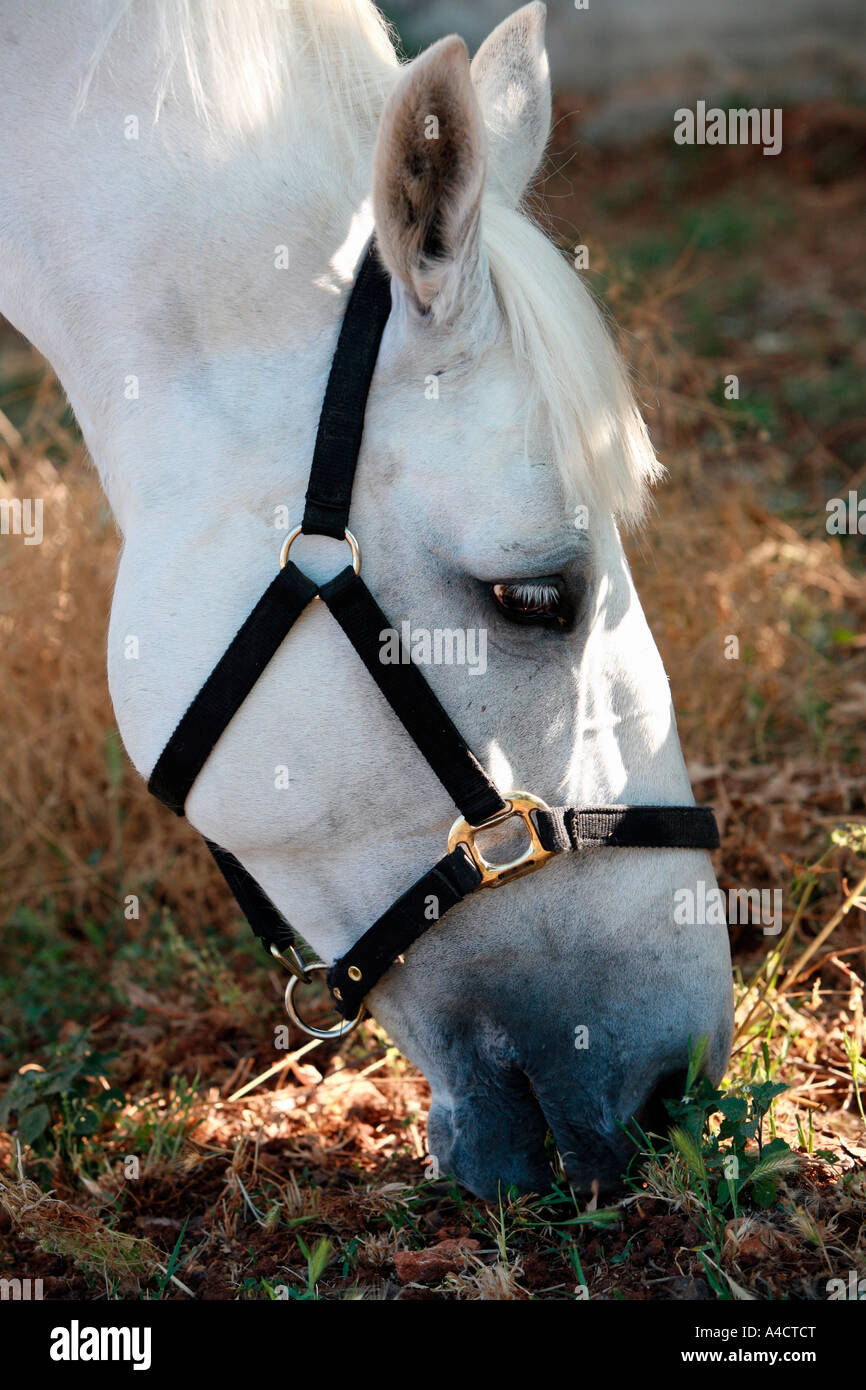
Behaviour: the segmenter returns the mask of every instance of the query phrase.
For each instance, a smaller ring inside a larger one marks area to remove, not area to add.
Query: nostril
[[[635,1117],[637,1123],[645,1134],[653,1133],[662,1136],[666,1134],[672,1122],[664,1103],[667,1100],[680,1100],[684,1094],[686,1083],[686,1072],[682,1069],[675,1069],[663,1074],[657,1081]]]
[[[493,1201],[513,1186],[520,1192],[546,1193],[551,1187],[551,1170],[546,1149],[547,1123],[526,1072],[504,1055],[492,1060],[489,1046],[480,1062],[474,1084],[450,1099],[447,1107],[434,1098],[428,1119],[428,1146],[439,1161],[439,1171],[449,1173],[478,1196]]]

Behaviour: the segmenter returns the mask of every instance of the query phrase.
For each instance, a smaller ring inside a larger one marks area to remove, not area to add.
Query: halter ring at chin
[[[473,825],[462,816],[453,823],[448,840],[448,849],[450,853],[461,844],[465,846],[481,875],[480,888],[495,887],[535,871],[554,856],[554,852],[543,847],[531,813],[535,810],[546,811],[550,809],[544,801],[526,792],[512,791],[505,794],[507,809],[478,825]],[[475,843],[475,835],[504,823],[515,816],[521,817],[531,842],[520,856],[504,863],[492,863],[483,856]]]
[[[320,1028],[303,1020],[299,1015],[295,1007],[293,997],[295,989],[301,979],[299,975],[293,973],[286,986],[284,1001],[286,1012],[291,1020],[301,1031],[314,1038],[325,1040],[338,1040],[343,1038],[359,1024],[367,1012],[363,1004],[359,1008],[358,1012],[352,1020],[340,1020],[339,1025],[331,1028]],[[309,981],[309,972],[325,971],[329,968],[321,961],[316,960],[305,967]]]
[[[356,575],[360,573],[361,563],[361,553],[360,546],[355,536],[346,528],[344,532],[344,538],[350,548],[352,566]],[[280,570],[284,569],[289,557],[291,546],[303,530],[302,525],[297,525],[286,537],[280,550],[279,561]]]

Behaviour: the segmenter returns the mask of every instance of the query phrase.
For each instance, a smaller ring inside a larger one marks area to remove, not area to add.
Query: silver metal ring
[[[344,532],[344,538],[350,548],[352,566],[356,574],[359,574],[361,566],[361,552],[359,542],[347,528]],[[288,560],[291,547],[294,542],[302,532],[302,525],[298,525],[287,535],[281,547],[279,558],[280,570],[284,568]]]
[[[348,1035],[362,1020],[366,1011],[362,1003],[356,1016],[350,1020],[342,1020],[338,1026],[326,1030],[305,1022],[299,1015],[293,1001],[294,992],[299,982],[299,977],[293,973],[286,986],[285,995],[285,1008],[289,1017],[301,1031],[314,1038],[328,1040],[340,1039]],[[321,961],[315,961],[305,966],[307,974],[317,971],[326,971],[328,967]]]

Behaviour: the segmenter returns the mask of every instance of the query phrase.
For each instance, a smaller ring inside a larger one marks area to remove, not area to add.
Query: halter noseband
[[[363,1018],[365,997],[399,957],[464,897],[479,889],[499,886],[540,868],[558,853],[600,847],[717,849],[720,842],[712,809],[693,806],[552,807],[526,792],[499,793],[414,663],[384,664],[380,659],[380,633],[392,626],[360,578],[361,549],[348,527],[353,481],[362,439],[366,402],[391,302],[390,282],[371,243],[362,262],[346,308],[322,406],[302,522],[284,539],[279,570],[188,708],[159,757],[150,778],[149,790],[180,816],[187,796],[217,741],[302,612],[315,597],[321,599],[342,628],[376,684],[461,812],[449,835],[447,853],[391,905],[344,955],[331,964],[302,962],[291,927],[267,895],[233,855],[210,841],[206,842],[256,936],[290,972],[285,1006],[296,1024],[313,1037],[341,1037]],[[301,532],[346,539],[352,562],[327,583],[317,587],[290,559],[291,545]],[[344,1022],[332,1029],[318,1029],[300,1019],[293,1004],[294,989],[315,970],[326,970],[331,999]],[[515,816],[521,818],[530,842],[522,854],[507,863],[488,863],[476,845],[476,835]]]

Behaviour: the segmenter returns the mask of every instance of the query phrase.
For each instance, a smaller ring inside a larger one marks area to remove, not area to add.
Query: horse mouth
[[[685,1078],[683,1070],[673,1069],[660,1076],[637,1111],[625,1120],[615,1119],[603,1129],[592,1121],[590,1108],[584,1121],[567,1114],[566,1098],[541,1095],[528,1074],[514,1065],[482,1091],[477,1087],[448,1107],[434,1100],[428,1119],[428,1149],[437,1161],[439,1171],[450,1175],[480,1198],[495,1201],[512,1187],[522,1194],[548,1195],[558,1176],[578,1195],[590,1198],[612,1194],[623,1188],[625,1173],[647,1134],[663,1136],[670,1124],[664,1100],[681,1096]]]
[[[440,1172],[450,1174],[480,1198],[494,1201],[512,1187],[521,1192],[547,1192],[552,1185],[553,1171],[547,1153],[548,1124],[525,1075],[514,1066],[492,1086],[476,1087],[447,1106],[433,1099],[427,1125],[429,1151],[436,1159]]]

